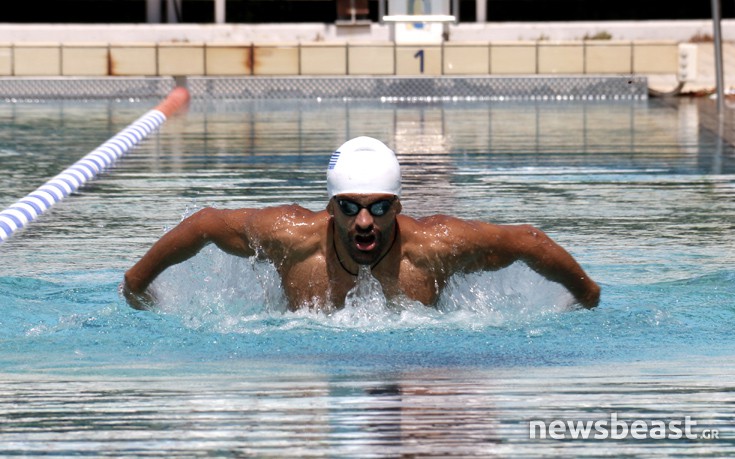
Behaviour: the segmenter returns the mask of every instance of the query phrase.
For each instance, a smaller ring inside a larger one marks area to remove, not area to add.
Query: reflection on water
[[[41,377],[30,380],[22,375],[3,375],[0,379],[0,410],[4,414],[0,451],[3,455],[91,455],[103,457],[280,456],[359,457],[536,456],[544,450],[567,457],[628,456],[660,456],[723,457],[735,454],[735,436],[731,409],[735,396],[726,381],[735,376],[729,363],[711,360],[694,363],[699,377],[686,376],[693,368],[650,362],[620,371],[590,367],[572,368],[466,369],[435,369],[428,373],[366,374],[359,377],[330,377],[298,369],[275,381],[267,365],[224,373],[216,367],[210,375],[150,376],[142,378]],[[696,424],[693,433],[717,430],[718,439],[642,439],[571,441],[530,439],[529,424],[532,420],[588,421],[607,420],[614,412],[620,420],[677,420],[689,415]],[[158,368],[158,372],[181,370]]]

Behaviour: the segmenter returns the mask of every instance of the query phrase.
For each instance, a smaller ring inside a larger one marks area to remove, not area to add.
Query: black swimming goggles
[[[355,216],[363,209],[367,209],[372,216],[379,217],[385,215],[393,204],[396,199],[384,199],[376,201],[366,206],[364,206],[348,199],[338,198],[336,201],[342,213],[347,216]]]

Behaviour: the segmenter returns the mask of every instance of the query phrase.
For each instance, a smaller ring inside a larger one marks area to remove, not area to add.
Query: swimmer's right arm
[[[228,253],[245,257],[254,255],[255,251],[250,246],[250,236],[245,232],[247,218],[258,211],[253,209],[223,210],[211,208],[205,208],[188,217],[158,240],[138,262],[125,273],[121,292],[131,307],[138,309],[146,309],[155,302],[155,298],[147,289],[157,276],[170,266],[180,263],[194,256],[206,245],[213,242],[222,250]]]

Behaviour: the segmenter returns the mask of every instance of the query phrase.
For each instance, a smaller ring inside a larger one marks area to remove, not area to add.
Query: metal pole
[[[715,44],[715,65],[716,81],[717,103],[717,110],[719,115],[722,116],[724,107],[724,90],[723,65],[721,31],[721,23],[720,0],[711,0],[713,20],[713,32]]]
[[[226,0],[215,0],[215,23],[220,24],[225,23],[225,12]]]
[[[161,22],[161,0],[146,0],[146,13],[147,23],[153,24]]]
[[[166,6],[167,18],[167,23],[178,23],[182,21],[180,21],[181,9],[181,0],[167,0]]]
[[[476,0],[476,23],[483,23],[487,22],[487,0]]]

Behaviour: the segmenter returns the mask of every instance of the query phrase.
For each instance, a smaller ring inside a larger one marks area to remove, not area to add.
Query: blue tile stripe
[[[37,218],[59,201],[75,192],[88,181],[93,179],[101,172],[108,168],[166,121],[166,116],[160,110],[150,110],[103,144],[79,160],[71,166],[41,186],[0,213],[0,243],[4,242],[16,232]]]

